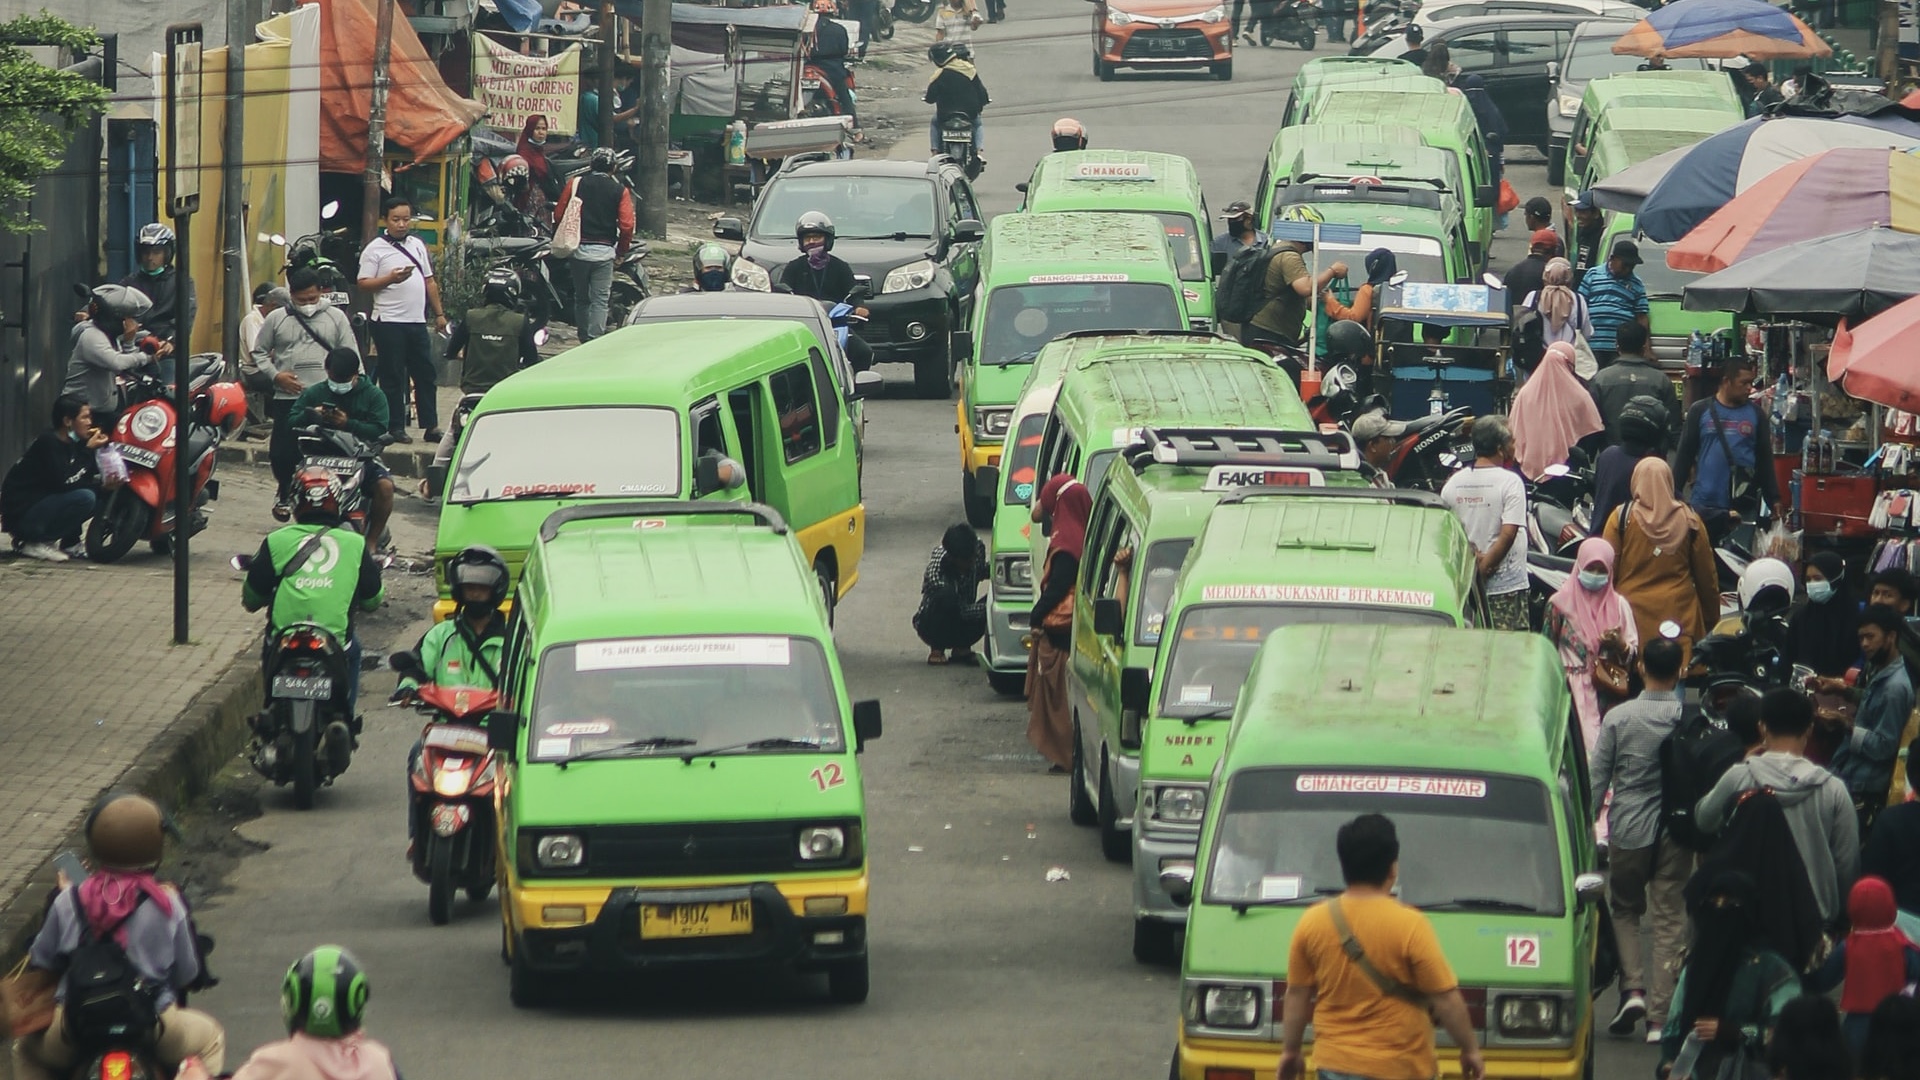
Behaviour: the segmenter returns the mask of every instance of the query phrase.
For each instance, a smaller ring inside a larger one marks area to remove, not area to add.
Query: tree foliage
[[[107,93],[97,81],[41,64],[24,46],[58,46],[72,53],[95,49],[101,41],[92,29],[77,27],[44,10],[38,14],[20,15],[0,24],[0,230],[27,231],[44,227],[29,217],[28,202],[41,175],[61,162],[74,128],[91,121],[105,109]]]

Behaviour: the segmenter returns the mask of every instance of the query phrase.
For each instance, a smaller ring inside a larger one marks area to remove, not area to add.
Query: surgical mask
[[[1606,571],[1582,570],[1577,576],[1582,587],[1591,592],[1597,592],[1603,590],[1609,582],[1609,575]]]
[[[67,434],[70,440],[75,443],[80,443],[84,441],[80,432],[77,428],[68,430]]]
[[[547,141],[546,135],[534,135],[529,137],[529,142],[535,146],[544,145]]]
[[[150,267],[142,266],[142,272],[151,276],[158,276],[164,274],[167,268],[166,264],[164,263],[156,267]]]
[[[343,395],[351,392],[354,387],[353,381],[340,382],[329,379],[327,383],[329,390],[334,393]]]
[[[312,317],[319,311],[321,306],[319,302],[308,304],[303,304],[295,305],[295,311],[302,316],[307,317]]]
[[[1830,581],[1822,580],[1814,580],[1807,583],[1807,594],[1810,601],[1823,604],[1829,601],[1834,595],[1834,586]]]

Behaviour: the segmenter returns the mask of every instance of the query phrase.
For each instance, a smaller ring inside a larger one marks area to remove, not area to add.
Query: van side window
[[[517,703],[524,675],[523,668],[530,641],[530,634],[520,613],[521,607],[516,604],[508,625],[500,675],[504,684],[500,689],[503,708],[509,711],[517,711]]]
[[[1056,412],[1049,417],[1044,434],[1034,488],[1036,496],[1047,480],[1061,473],[1074,473],[1078,463],[1077,449],[1072,436]]]
[[[692,410],[695,426],[695,458],[710,452],[730,457],[719,415],[718,399],[710,397],[696,404]]]
[[[1143,559],[1137,554],[1135,572],[1141,576],[1140,603],[1137,608],[1135,638],[1136,645],[1154,645],[1160,640],[1164,619],[1173,596],[1173,588],[1184,560],[1193,545],[1193,539],[1166,539],[1151,545]]]
[[[1099,500],[1090,515],[1080,569],[1080,588],[1092,595],[1106,595],[1096,591],[1104,581],[1103,565],[1111,554],[1113,534],[1118,531],[1115,523],[1123,521],[1112,500]]]
[[[809,353],[809,365],[811,369],[820,410],[821,425],[824,430],[824,442],[827,447],[837,446],[841,416],[841,398],[824,355],[818,348],[810,348]]]
[[[757,384],[749,383],[728,392],[728,406],[733,415],[735,429],[742,443],[740,460],[747,475],[747,489],[757,497],[764,490],[761,486],[761,461],[760,450],[762,437],[758,415],[765,410],[757,392]]]
[[[815,404],[810,377],[806,365],[797,365],[771,374],[768,381],[781,435],[782,450],[787,464],[795,463],[818,452],[821,447],[820,416]]]
[[[1129,586],[1140,540],[1139,532],[1123,514],[1116,514],[1110,543],[1100,564],[1097,597],[1119,599],[1124,605],[1132,594]],[[1124,556],[1127,564],[1121,565],[1120,560]]]

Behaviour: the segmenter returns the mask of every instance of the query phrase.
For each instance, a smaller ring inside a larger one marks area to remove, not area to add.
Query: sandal
[[[952,652],[951,663],[958,665],[972,666],[977,664],[977,654],[970,649],[965,649]]]
[[[928,656],[926,662],[929,666],[942,666],[948,664],[948,658],[942,651],[934,650]]]

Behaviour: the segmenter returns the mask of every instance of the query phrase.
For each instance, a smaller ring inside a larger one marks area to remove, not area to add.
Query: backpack
[[[1734,736],[1701,712],[1686,719],[1662,740],[1658,753],[1661,798],[1660,827],[1663,835],[1691,851],[1704,853],[1714,846],[1714,836],[1699,828],[1695,815],[1696,803],[1710,791],[1726,768],[1739,758],[1740,749]]]
[[[1278,248],[1270,242],[1243,248],[1233,254],[1221,274],[1216,292],[1216,315],[1219,320],[1236,324],[1249,322],[1266,303],[1265,279],[1268,267]]]
[[[1536,296],[1536,304],[1522,308],[1514,314],[1513,331],[1510,355],[1514,364],[1525,371],[1533,371],[1543,359],[1546,346],[1545,338],[1546,326],[1545,319],[1539,310]]]
[[[1780,801],[1772,789],[1763,787],[1742,792],[1725,827],[1702,861],[1699,876],[1710,881],[1714,868],[1730,868],[1750,876],[1757,885],[1753,924],[1758,936],[1756,942],[1780,954],[1797,971],[1805,972],[1821,952],[1824,933],[1823,921],[1806,867]]]
[[[67,1037],[76,1046],[97,1046],[145,1039],[156,1029],[159,1012],[157,1004],[160,989],[137,970],[112,933],[127,920],[103,930],[90,925],[76,895],[73,903],[81,925],[80,945],[69,955],[64,978],[64,1013]]]

